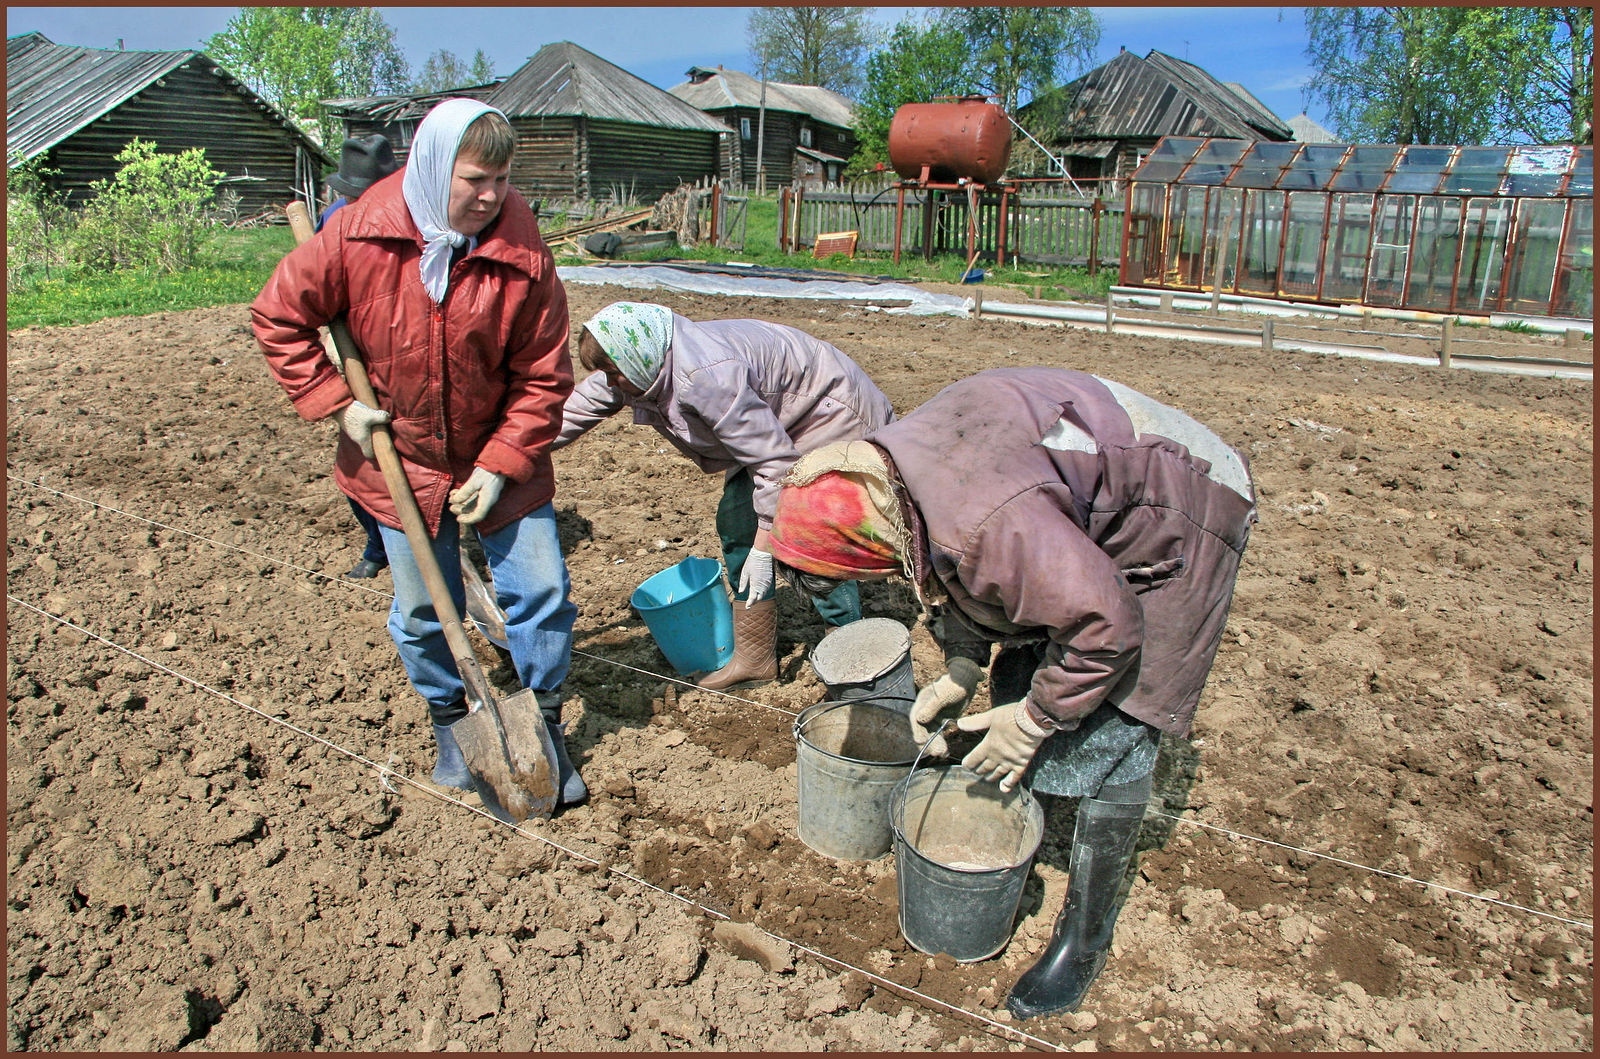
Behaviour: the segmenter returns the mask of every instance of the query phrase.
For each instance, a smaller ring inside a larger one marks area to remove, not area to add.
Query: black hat
[[[398,170],[399,165],[396,161],[389,141],[380,133],[346,139],[342,145],[340,167],[337,172],[327,177],[327,182],[334,190],[350,199],[355,199],[374,183]]]

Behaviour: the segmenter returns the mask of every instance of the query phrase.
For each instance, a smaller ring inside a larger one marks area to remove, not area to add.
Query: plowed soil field
[[[753,315],[800,326],[850,352],[905,413],[954,379],[994,365],[1053,364],[1102,373],[1188,411],[1251,456],[1261,507],[1223,645],[1190,739],[1167,741],[1110,963],[1077,1014],[1013,1023],[1003,996],[1044,944],[1064,894],[1068,836],[1054,813],[1008,948],[965,966],[911,950],[898,934],[894,859],[836,863],[797,839],[794,714],[825,697],[807,658],[824,629],[808,604],[781,588],[780,681],[726,697],[679,684],[627,599],[643,579],[687,555],[718,556],[713,518],[721,477],[701,475],[652,432],[617,418],[557,457],[559,515],[580,615],[566,713],[592,802],[516,832],[431,789],[432,734],[384,629],[390,581],[344,582],[362,538],[331,478],[334,425],[299,422],[256,351],[242,306],[9,333],[7,356],[7,1046],[27,1050],[1001,1050],[1592,1050],[1592,386],[1581,383],[1159,341],[1003,321],[900,317],[846,304],[638,293],[696,319]],[[865,612],[911,625],[918,681],[935,676],[938,654],[904,585],[868,586]],[[574,320],[630,292],[572,286]],[[508,690],[510,669],[485,641],[481,658]]]

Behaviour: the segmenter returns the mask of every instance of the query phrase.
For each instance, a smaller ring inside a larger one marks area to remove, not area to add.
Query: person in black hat
[[[388,139],[379,133],[348,138],[342,143],[340,169],[326,178],[328,187],[338,195],[320,214],[315,227],[319,232],[335,211],[360,197],[369,187],[400,168]],[[366,542],[361,559],[346,574],[350,579],[371,579],[388,566],[388,559],[376,519],[354,499],[347,497],[355,517],[366,533]]]
[[[327,177],[326,182],[331,191],[339,195],[320,214],[316,226],[319,231],[333,212],[358,198],[369,186],[400,169],[388,139],[379,133],[345,139],[342,145],[340,169]]]

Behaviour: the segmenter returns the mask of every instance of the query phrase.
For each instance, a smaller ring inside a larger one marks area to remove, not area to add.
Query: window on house
[[[808,127],[802,127],[799,133],[799,141],[801,146],[809,148],[813,146],[812,129]]]
[[[748,140],[752,138],[751,121],[747,116],[740,119],[740,127],[741,139]]]

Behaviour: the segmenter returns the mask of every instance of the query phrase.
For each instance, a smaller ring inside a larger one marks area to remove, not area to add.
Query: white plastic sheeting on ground
[[[661,266],[626,268],[583,266],[562,266],[557,268],[559,279],[568,284],[612,285],[713,295],[854,301],[872,303],[906,303],[899,305],[877,305],[884,312],[918,315],[939,315],[968,316],[973,304],[972,300],[931,292],[904,284],[817,280],[800,280],[758,275],[742,276],[716,272],[701,272]]]

